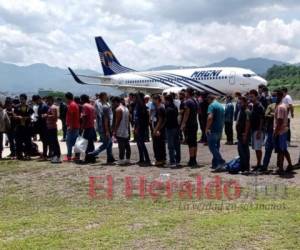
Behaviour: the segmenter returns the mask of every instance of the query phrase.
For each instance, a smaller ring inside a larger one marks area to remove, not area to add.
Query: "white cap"
[[[145,95],[144,98],[150,98],[150,96],[149,95]]]

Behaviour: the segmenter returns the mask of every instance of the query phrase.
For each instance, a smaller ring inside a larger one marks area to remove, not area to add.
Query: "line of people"
[[[188,167],[197,167],[197,146],[199,142],[207,145],[212,155],[212,163],[211,168],[215,171],[223,171],[226,162],[220,151],[222,135],[224,127],[228,146],[234,144],[233,124],[236,120],[237,147],[240,159],[241,171],[247,173],[252,170],[263,172],[267,171],[272,152],[276,152],[278,156],[277,166],[279,174],[292,170],[292,164],[288,149],[288,145],[290,141],[290,118],[294,117],[292,101],[285,88],[278,89],[269,96],[269,90],[264,86],[260,86],[258,90],[252,90],[244,96],[236,92],[236,105],[233,104],[233,97],[227,96],[225,106],[219,102],[217,96],[198,93],[190,88],[181,91],[178,95],[172,94],[147,96],[142,93],[130,94],[128,98],[110,97],[104,92],[96,95],[95,101],[85,94],[75,98],[71,92],[65,94],[66,105],[61,99],[54,100],[51,96],[44,98],[34,95],[29,103],[25,94],[21,94],[18,99],[7,98],[4,104],[0,104],[0,141],[3,142],[3,133],[7,135],[11,153],[10,157],[20,160],[29,159],[33,154],[37,154],[37,149],[32,139],[38,133],[43,146],[40,160],[46,160],[50,158],[52,163],[61,163],[61,155],[57,124],[58,119],[62,120],[63,141],[66,141],[67,153],[63,160],[67,162],[94,163],[101,152],[106,151],[108,165],[115,162],[112,147],[113,143],[117,142],[119,151],[118,164],[122,165],[130,163],[131,154],[130,137],[136,143],[139,154],[138,164],[142,166],[162,166],[166,164],[168,151],[168,165],[172,168],[177,168],[181,166],[181,144],[187,144],[189,153]],[[85,158],[80,160],[79,154],[73,154],[74,146],[79,135],[88,141]],[[250,166],[250,154],[249,143],[256,154],[257,165],[251,170]],[[152,163],[145,143],[149,141],[151,136],[155,162]],[[99,147],[95,148],[94,144],[97,140],[97,132],[101,143]],[[3,143],[0,143],[0,155],[2,158]],[[284,169],[284,158],[288,163],[288,167]],[[265,146],[265,153],[263,158],[262,146]],[[198,123],[202,133],[198,135]]]

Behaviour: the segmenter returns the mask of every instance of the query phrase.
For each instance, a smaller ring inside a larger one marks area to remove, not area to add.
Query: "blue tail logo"
[[[96,37],[95,39],[100,58],[100,61],[103,69],[104,75],[111,75],[116,74],[129,72],[133,72],[135,70],[122,66],[112,52],[104,41],[102,37]]]

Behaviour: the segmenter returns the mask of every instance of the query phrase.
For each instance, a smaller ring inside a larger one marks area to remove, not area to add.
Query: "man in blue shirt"
[[[213,158],[212,161],[212,168],[216,170],[220,168],[222,168],[225,163],[225,161],[222,157],[220,153],[220,142],[222,135],[223,128],[224,122],[224,109],[222,105],[217,101],[215,96],[213,95],[208,95],[208,101],[209,105],[208,110],[208,117],[207,121],[206,132],[208,143],[209,149],[212,154]]]
[[[225,133],[227,138],[226,145],[233,145],[233,129],[234,111],[234,106],[232,102],[232,96],[227,96],[226,100],[225,113]]]

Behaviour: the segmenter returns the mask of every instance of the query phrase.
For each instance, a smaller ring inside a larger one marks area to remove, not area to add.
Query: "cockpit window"
[[[247,78],[252,77],[257,75],[254,73],[249,74],[251,73],[246,73],[248,74],[243,74],[244,77],[249,77]]]

